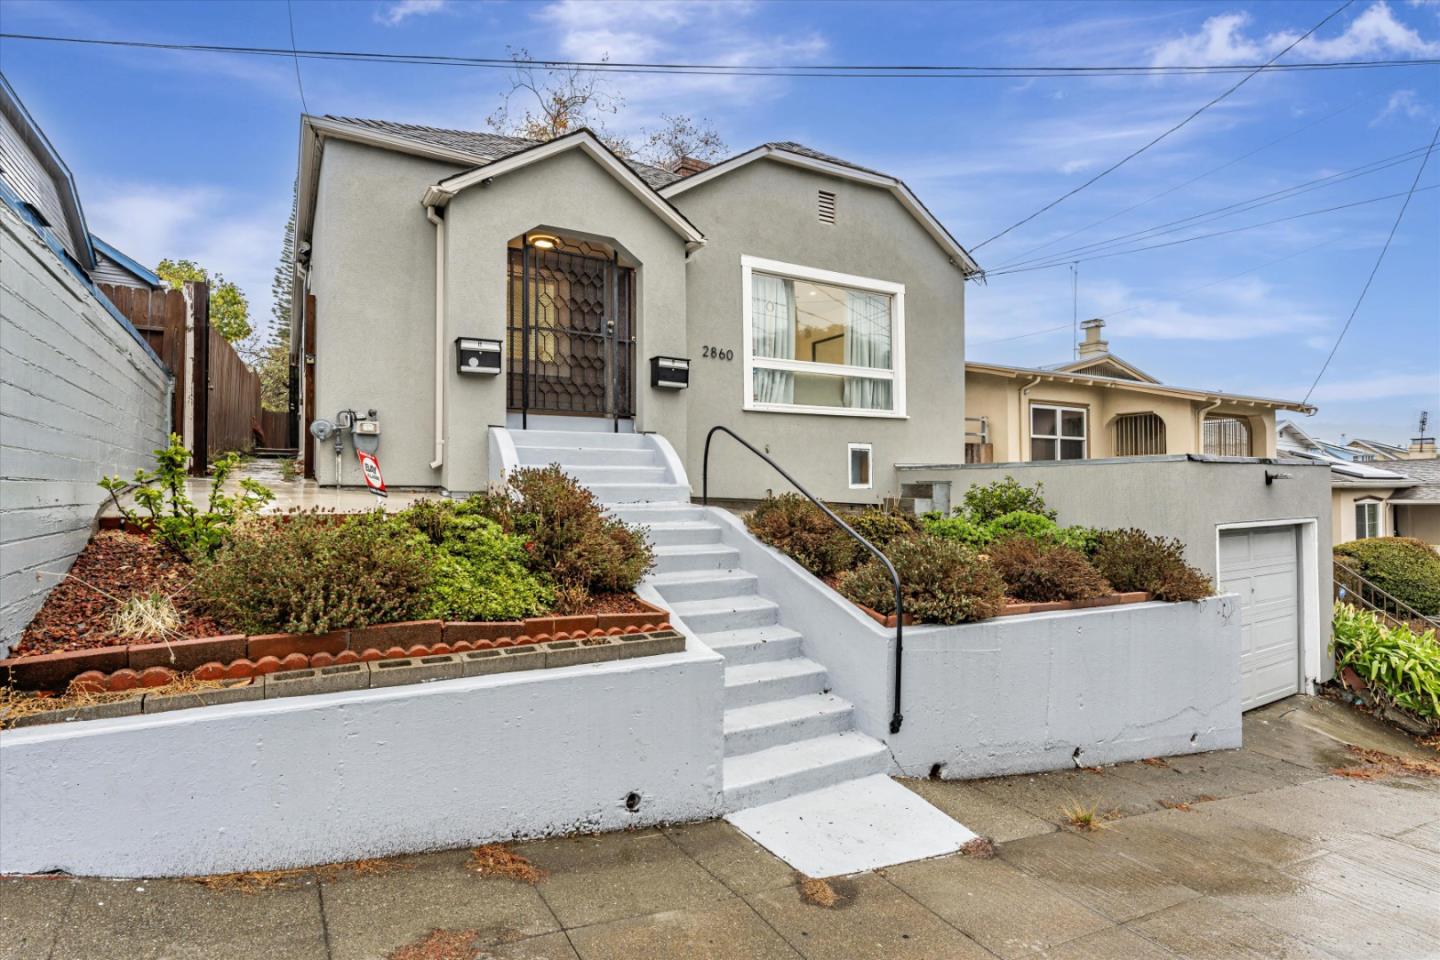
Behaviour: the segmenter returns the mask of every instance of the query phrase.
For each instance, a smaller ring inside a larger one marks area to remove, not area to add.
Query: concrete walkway
[[[1296,697],[1246,715],[1244,750],[1106,768],[968,782],[904,781],[929,801],[998,843],[994,860],[957,854],[832,881],[841,902],[829,910],[803,901],[792,870],[724,822],[518,844],[517,850],[550,875],[536,886],[469,873],[466,850],[400,858],[375,875],[344,870],[307,873],[263,891],[213,890],[190,881],[117,881],[41,877],[0,879],[0,958],[380,958],[575,960],[863,958],[1067,958],[1382,958],[1400,960],[1440,957],[1440,780],[1358,780],[1328,775],[1332,767],[1354,764],[1345,743],[1433,760],[1436,756],[1334,702]],[[473,932],[473,950],[404,951],[436,929]],[[1065,828],[1061,807],[1094,805],[1112,819],[1094,833]]]

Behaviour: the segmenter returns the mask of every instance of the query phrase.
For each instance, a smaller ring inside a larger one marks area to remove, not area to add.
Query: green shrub
[[[433,579],[426,593],[428,617],[455,620],[516,620],[551,610],[556,595],[547,578],[531,571],[523,538],[505,533],[498,523],[471,511],[461,510],[451,501],[420,501],[396,515],[395,522],[408,524],[429,543],[433,565]]]
[[[904,609],[921,623],[952,624],[984,619],[997,615],[1004,606],[1004,584],[997,572],[971,548],[958,542],[923,535],[893,542],[887,554],[901,578]],[[893,585],[885,568],[878,560],[871,559],[843,577],[840,583],[840,592],[849,599],[886,615],[895,613]]]
[[[573,599],[580,589],[590,592],[632,591],[654,563],[653,551],[641,527],[629,525],[605,513],[592,492],[554,465],[548,467],[519,469],[511,474],[507,486],[498,491],[473,497],[458,506],[459,513],[485,517],[498,523],[505,532],[521,536],[531,571],[546,574]]]
[[[1214,593],[1213,585],[1208,577],[1185,562],[1183,544],[1177,539],[1152,536],[1136,528],[1100,531],[1092,562],[1098,572],[1120,592],[1148,591],[1158,599],[1175,602],[1201,599]]]
[[[1367,538],[1342,544],[1334,548],[1335,555],[1364,578],[1426,616],[1440,616],[1440,555],[1422,540],[1404,537]]]
[[[253,519],[239,527],[213,559],[200,565],[194,587],[197,597],[215,616],[249,633],[271,632],[322,633],[337,629],[414,619],[425,613],[434,567],[431,546],[408,525],[395,522],[380,511],[348,517],[307,513]]]
[[[987,527],[973,522],[964,515],[958,514],[946,517],[937,512],[930,512],[922,516],[922,525],[925,532],[932,536],[961,543],[977,549],[987,546],[991,540]]]
[[[1009,595],[1023,601],[1040,602],[1085,600],[1108,595],[1113,592],[1111,586],[1079,551],[1056,543],[1043,543],[1027,537],[1016,536],[1001,540],[992,545],[988,552],[990,562],[1004,580]]]
[[[109,493],[125,522],[142,527],[148,522],[156,540],[188,559],[194,560],[214,556],[240,520],[256,513],[274,497],[272,491],[250,478],[239,480],[240,491],[232,496],[221,491],[224,482],[242,460],[238,453],[227,453],[212,462],[207,509],[202,511],[190,499],[186,487],[191,456],[179,435],[171,434],[168,447],[154,451],[156,466],[153,471],[138,470],[129,482],[117,475],[102,478],[98,484]],[[149,515],[145,517],[122,503],[119,495],[134,484],[133,499]]]
[[[1039,514],[1053,521],[1056,517],[1056,512],[1047,509],[1042,495],[1043,483],[1038,483],[1032,488],[1023,485],[1007,475],[1004,479],[983,485],[972,486],[963,494],[963,512],[975,523],[984,524],[1010,513],[1020,511]]]
[[[1038,513],[1016,509],[990,521],[985,526],[988,542],[992,543],[1012,537],[1024,537],[1049,543],[1058,543],[1060,539],[1060,527],[1052,518]]]
[[[1423,717],[1440,721],[1440,643],[1434,629],[1419,634],[1405,626],[1387,627],[1375,614],[1338,601],[1334,606],[1332,651],[1338,668],[1350,667],[1363,678],[1376,696]]]
[[[1072,525],[1058,529],[1058,543],[1077,551],[1088,558],[1092,557],[1098,547],[1101,530],[1083,525]]]
[[[785,494],[778,496],[767,496],[745,519],[747,528],[759,539],[786,554],[817,576],[824,577],[833,575],[849,567],[856,559],[857,544],[815,505],[799,494]]]
[[[883,551],[896,539],[907,539],[915,536],[921,529],[919,518],[913,514],[877,507],[872,507],[861,511],[842,516],[853,529]]]

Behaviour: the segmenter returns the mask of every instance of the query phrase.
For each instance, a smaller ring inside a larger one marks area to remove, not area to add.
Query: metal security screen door
[[[543,248],[529,244],[509,251],[507,407],[518,412],[621,417],[634,415],[634,372],[633,271],[585,245]]]

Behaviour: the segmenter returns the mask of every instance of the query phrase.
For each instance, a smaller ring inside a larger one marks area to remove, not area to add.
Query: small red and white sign
[[[377,458],[369,452],[357,450],[356,453],[359,464],[366,483],[371,492],[380,497],[387,497],[388,495],[379,466]]]

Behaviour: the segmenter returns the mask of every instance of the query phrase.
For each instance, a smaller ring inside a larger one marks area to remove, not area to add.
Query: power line
[[[413,54],[339,50],[311,50],[235,45],[177,43],[0,32],[0,39],[179,51],[183,52],[284,57],[288,58],[464,67],[507,70],[522,67],[578,70],[601,73],[651,73],[767,77],[887,79],[1025,79],[1228,74],[1247,74],[1246,79],[1258,72],[1369,69],[1437,65],[1440,59],[1341,60],[1285,64],[1236,65],[1232,64],[1148,66],[1116,65],[1059,66],[941,65],[872,65],[850,64],[812,65],[797,64],[753,65],[590,61],[467,57],[441,54]]]
[[[1059,325],[1012,336],[987,340],[969,341],[966,346],[974,346],[994,344],[1014,341],[1044,334],[1070,329],[1073,324],[1067,323]]]
[[[286,0],[292,58],[294,63],[295,73],[303,111],[309,115],[309,111],[304,92],[298,56],[296,52],[296,47],[293,16],[293,9],[291,0]]]
[[[1366,205],[1402,196],[1403,191],[1310,211],[1257,223],[1165,242],[1075,259],[989,272],[986,277],[1001,276],[1052,268],[1075,262],[1087,262],[1092,260],[1105,259],[1184,244],[1199,240],[1234,234],[1290,221]],[[1416,193],[1440,189],[1440,183],[1415,189]]]
[[[1343,4],[1309,30],[1288,45],[1263,65],[1248,73],[1232,86],[1194,111],[1182,120],[1137,149],[1051,202],[975,246],[970,248],[972,253],[1029,222],[1092,185],[1184,127],[1211,107],[1227,98],[1260,72],[1270,67],[1283,56],[1353,4],[1355,0],[1346,0]]]
[[[1428,150],[1422,158],[1418,169],[1382,248],[1349,316],[1324,363],[1313,381],[1302,402],[1307,403],[1327,370],[1353,321],[1385,257],[1413,196],[1418,190],[1418,185],[1430,156]],[[1440,139],[1440,126],[1437,126],[1431,145],[1432,150]]]

